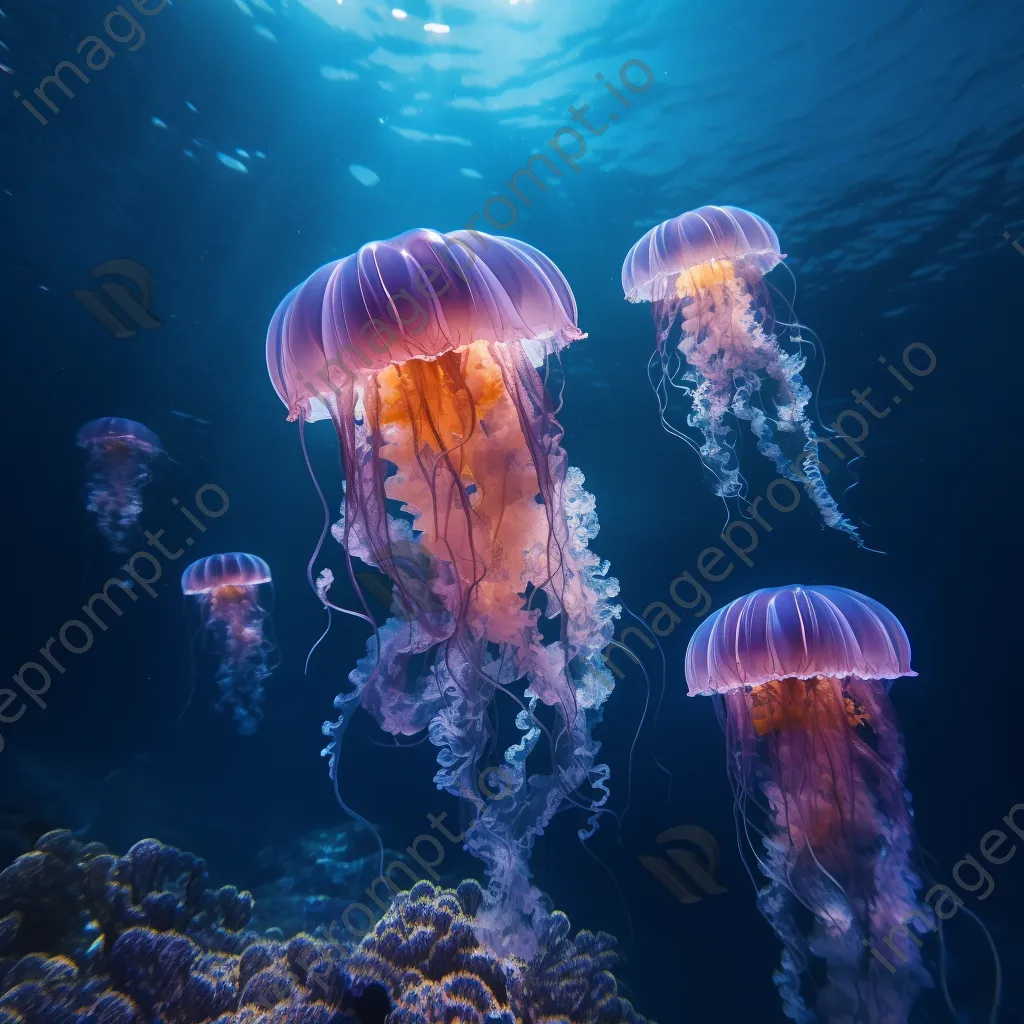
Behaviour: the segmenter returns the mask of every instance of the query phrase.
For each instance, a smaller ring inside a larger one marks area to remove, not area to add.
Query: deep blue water
[[[296,436],[266,376],[265,329],[279,300],[318,265],[415,226],[507,232],[547,252],[572,284],[586,338],[565,354],[564,446],[595,496],[602,529],[591,547],[610,561],[629,608],[653,622],[673,583],[718,539],[726,519],[691,450],[661,430],[645,369],[654,341],[648,307],[624,303],[618,273],[628,247],[655,222],[707,203],[752,208],[775,226],[796,284],[796,313],[819,337],[828,361],[807,368],[829,424],[867,388],[891,411],[871,423],[853,476],[836,465],[831,487],[875,554],[824,528],[806,500],[792,513],[774,512],[745,561],[706,591],[713,608],[756,588],[791,583],[842,585],[869,594],[897,612],[911,639],[917,676],[894,685],[920,847],[940,882],[1024,796],[1019,675],[1021,297],[1024,293],[1024,17],[1007,2],[688,4],[527,0],[408,4],[406,19],[363,0],[177,0],[140,21],[146,42],[115,20],[109,63],[83,83],[65,70],[73,100],[51,84],[46,126],[18,102],[105,23],[111,4],[4,6],[1,193],[8,397],[5,407],[8,568],[5,656],[13,674],[117,568],[84,508],[84,466],[73,437],[83,422],[104,415],[137,418],[159,433],[167,452],[145,494],[141,526],[180,541],[187,526],[173,503],[212,482],[231,499],[193,551],[258,551],[275,569],[274,621],[284,660],[267,685],[266,718],[254,737],[238,737],[202,689],[180,725],[190,686],[189,625],[174,569],[55,678],[45,703],[0,730],[0,845],[4,864],[49,828],[69,826],[120,851],[148,834],[206,856],[218,881],[259,887],[306,834],[345,825],[328,781],[319,727],[366,641],[365,629],[340,621],[303,672],[304,658],[326,623],[303,573],[323,523]],[[697,619],[675,607],[679,620],[661,619],[666,690],[659,718],[639,733],[623,829],[608,822],[591,844],[618,884],[576,842],[583,814],[560,815],[533,856],[537,882],[577,926],[635,935],[618,975],[640,1011],[664,1023],[784,1020],[771,975],[780,954],[738,855],[721,731],[709,701],[687,699],[682,658]],[[432,787],[434,748],[388,749],[368,718],[348,734],[340,774],[347,800],[378,824],[389,847],[401,850],[427,829],[426,814],[460,815],[456,800]],[[1003,1021],[1024,1021],[1024,853],[992,868],[988,898],[964,897],[989,929],[1004,961]],[[70,293],[96,286],[89,269],[115,257],[136,260],[152,274],[158,328],[113,338]],[[658,834],[677,825],[699,825],[719,843],[721,894],[681,904],[637,860],[659,854]],[[645,677],[621,655],[623,672],[597,734],[612,768],[613,806],[625,808],[630,747],[645,704]],[[949,982],[963,1021],[986,1021],[992,979],[980,932],[960,915],[947,928]],[[321,423],[307,432],[312,460],[335,511],[341,491],[333,431]],[[913,342],[929,346],[936,368],[907,391],[887,371]],[[625,108],[603,88],[630,61],[635,83],[650,69],[654,82]],[[606,132],[557,135],[574,168],[548,144],[585,103]],[[752,494],[761,494],[773,475],[748,440],[742,453]],[[538,164],[544,187],[517,178],[525,200],[507,185],[535,152],[551,158],[557,177]],[[446,882],[479,871],[473,860],[450,845],[443,864]],[[915,1020],[953,1021],[934,991],[922,997]],[[656,689],[662,664],[656,652],[643,657]],[[790,296],[793,282],[778,269],[769,279]]]

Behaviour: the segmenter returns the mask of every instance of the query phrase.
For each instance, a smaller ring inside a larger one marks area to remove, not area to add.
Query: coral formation
[[[352,947],[301,933],[286,941],[247,930],[254,905],[251,896],[232,887],[207,889],[204,861],[147,838],[118,859],[98,843],[81,844],[67,831],[45,834],[34,849],[0,873],[0,1024],[402,1024],[647,1024],[619,995],[611,969],[618,960],[611,935],[583,931],[570,940],[568,918],[557,912],[548,918],[538,939],[539,954],[529,962],[497,955],[481,944],[477,916],[485,896],[478,884],[467,880],[456,890],[438,889],[425,881],[398,895],[373,931]]]

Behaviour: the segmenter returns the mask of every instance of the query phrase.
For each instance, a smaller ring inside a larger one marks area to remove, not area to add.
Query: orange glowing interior
[[[811,679],[791,677],[766,683],[752,688],[748,695],[748,705],[755,730],[759,736],[788,729],[826,726],[831,721],[843,720],[852,729],[871,721],[867,713],[850,698],[843,696],[840,708],[838,695],[841,691],[838,681],[827,677],[818,676]]]
[[[473,619],[487,616],[487,637],[497,643],[521,639],[520,600],[515,599],[532,576],[529,563],[539,561],[534,546],[549,532],[544,505],[537,501],[539,484],[515,402],[508,392],[502,370],[485,341],[476,341],[432,360],[413,359],[379,370],[368,383],[365,404],[368,419],[382,437],[381,455],[399,469],[384,482],[388,497],[399,501],[415,517],[415,528],[423,532],[420,543],[437,557],[455,567],[465,595],[471,595]],[[469,509],[465,508],[460,484],[467,492]]]
[[[724,260],[712,260],[683,270],[676,278],[675,287],[677,298],[683,298],[689,296],[695,296],[699,290],[710,288],[714,285],[723,283],[735,277],[735,269],[732,261]]]

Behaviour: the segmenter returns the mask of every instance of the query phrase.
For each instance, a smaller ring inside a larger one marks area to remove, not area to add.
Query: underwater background
[[[112,2],[5,4],[0,22],[3,251],[8,401],[4,403],[7,567],[3,647],[12,674],[119,568],[84,508],[85,461],[74,440],[80,425],[99,416],[132,417],[158,433],[166,453],[144,493],[141,527],[180,542],[187,527],[177,506],[211,483],[231,499],[189,552],[254,551],[274,567],[273,621],[282,661],[266,685],[265,719],[254,735],[237,735],[200,683],[187,714],[195,654],[176,564],[53,680],[44,702],[0,729],[0,867],[57,827],[121,852],[148,835],[207,858],[213,880],[253,890],[263,926],[303,926],[307,897],[330,894],[324,924],[377,873],[373,840],[337,807],[319,729],[367,641],[363,624],[339,620],[303,668],[327,621],[304,573],[324,521],[296,436],[268,379],[263,344],[276,304],[317,266],[413,227],[475,228],[524,240],[552,258],[572,285],[586,337],[563,353],[565,449],[596,498],[601,531],[591,544],[621,583],[621,601],[658,628],[663,656],[634,641],[651,683],[650,709],[645,674],[620,651],[616,684],[595,735],[611,768],[612,808],[629,813],[580,846],[584,811],[565,809],[536,845],[535,881],[576,927],[608,930],[623,944],[619,986],[643,1015],[664,1022],[784,1021],[772,976],[780,954],[739,855],[721,731],[710,701],[687,699],[682,656],[699,619],[671,602],[669,586],[719,540],[727,519],[692,450],[661,429],[646,370],[655,339],[649,307],[623,302],[619,273],[626,250],[653,224],[707,203],[753,209],[776,229],[788,266],[770,275],[825,350],[804,371],[828,425],[870,388],[879,409],[850,472],[833,461],[828,485],[873,552],[824,527],[810,503],[777,513],[725,580],[704,583],[713,609],[756,588],[792,583],[841,585],[870,595],[897,613],[911,640],[917,677],[897,680],[891,694],[905,740],[917,838],[934,880],[950,885],[954,870],[1024,797],[1020,702],[1021,299],[1024,294],[1024,13],[1008,2],[724,3],[462,0],[391,7],[362,0],[172,0],[109,45],[115,56],[86,83],[65,71],[73,99],[53,86],[33,113],[19,101],[104,24]],[[399,853],[428,831],[427,814],[461,818],[457,800],[433,787],[434,747],[395,749],[365,715],[348,732],[339,769],[339,790]],[[962,914],[924,948],[929,968],[943,960],[958,1019],[934,990],[921,995],[912,1020],[988,1021],[994,971],[982,931]],[[1002,1021],[1024,1021],[1024,853],[990,869],[992,884],[963,898],[988,929],[1003,961]],[[152,276],[155,325],[118,338],[71,292],[99,287],[91,269],[115,258],[136,261]],[[666,830],[688,824],[714,837],[713,882],[702,888],[666,858]],[[334,520],[341,495],[333,431],[316,423],[305,432]],[[904,388],[887,371],[914,342],[934,352],[935,370]],[[447,885],[479,874],[478,862],[449,842],[437,872]],[[773,473],[746,437],[743,463],[752,494],[762,494]],[[320,563],[335,566],[334,601],[354,605],[339,547],[329,538]],[[601,134],[561,132],[585,103]],[[603,85],[631,81],[654,80],[622,104]],[[538,178],[508,182],[539,153]],[[689,888],[663,885],[666,870]]]

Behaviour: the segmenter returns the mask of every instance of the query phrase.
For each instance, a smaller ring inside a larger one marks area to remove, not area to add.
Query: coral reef
[[[367,985],[378,984],[388,991],[395,1005],[387,1024],[590,1024],[646,1024],[627,1001],[618,996],[616,982],[610,970],[618,960],[612,935],[582,931],[569,940],[570,920],[556,911],[543,924],[537,956],[528,963],[511,957],[501,959],[482,946],[478,938],[476,916],[485,898],[479,884],[466,880],[455,891],[439,889],[424,881],[396,897],[388,912],[352,953],[342,971],[350,991],[361,992]]]
[[[50,833],[0,874],[0,1024],[476,1024],[647,1024],[619,995],[611,969],[618,960],[612,936],[583,931],[570,940],[568,919],[558,912],[546,919],[538,939],[539,954],[529,962],[493,954],[478,937],[484,893],[476,882],[463,882],[457,890],[439,889],[424,881],[397,896],[376,927],[354,946],[300,933],[286,941],[247,930],[254,906],[251,895],[233,888],[207,889],[204,861],[147,838],[118,859],[98,843],[81,844],[66,830]]]

